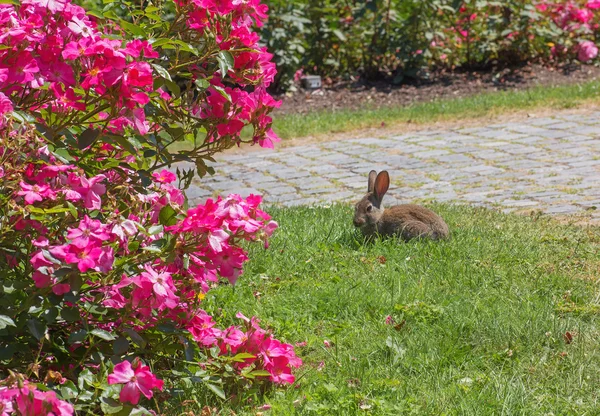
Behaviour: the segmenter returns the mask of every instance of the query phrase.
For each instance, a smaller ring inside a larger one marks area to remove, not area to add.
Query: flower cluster
[[[258,207],[262,198],[252,195],[245,199],[237,195],[211,200],[185,212],[183,193],[172,184],[177,176],[165,170],[152,174],[153,182],[142,191],[136,185],[127,169],[108,169],[91,176],[75,165],[63,163],[29,131],[10,136],[10,142],[0,143],[3,168],[0,184],[10,195],[11,225],[0,245],[6,248],[12,240],[23,234],[31,244],[29,249],[16,255],[6,255],[6,264],[15,265],[27,261],[32,271],[28,292],[46,296],[50,293],[55,297],[52,306],[39,297],[41,310],[47,307],[77,311],[76,319],[48,321],[47,332],[54,335],[80,333],[94,327],[111,334],[135,332],[140,337],[167,322],[184,331],[204,350],[218,346],[221,355],[231,356],[247,352],[245,363],[237,367],[241,372],[246,366],[266,371],[274,383],[291,383],[294,379],[290,368],[301,365],[291,345],[279,342],[260,328],[253,317],[245,331],[234,326],[220,331],[212,318],[201,307],[202,296],[223,277],[234,285],[241,272],[248,253],[238,244],[244,240],[265,242],[278,225]],[[121,401],[138,404],[140,391],[147,397],[151,396],[149,385],[162,388],[162,383],[140,362],[134,367],[123,361],[108,378],[109,385],[123,383]],[[69,341],[71,354],[83,357],[91,355],[102,344],[90,344],[85,338]],[[105,308],[102,320],[89,311],[90,304]],[[56,354],[49,346],[48,354]]]
[[[260,208],[261,197],[234,195],[207,200],[205,204],[188,209],[183,191],[193,172],[163,169],[176,161],[195,161],[199,171],[210,155],[240,141],[243,127],[253,125],[253,142],[270,148],[278,139],[271,129],[270,111],[279,105],[266,91],[274,76],[274,65],[252,29],[263,24],[268,9],[257,0],[220,2],[210,0],[176,1],[158,21],[154,5],[138,11],[135,23],[92,16],[68,0],[28,0],[0,6],[0,266],[5,272],[2,277],[3,301],[0,310],[0,340],[12,372],[23,375],[17,382],[0,386],[0,413],[72,415],[73,407],[63,399],[94,415],[108,405],[115,414],[119,406],[142,411],[141,402],[179,382],[172,371],[195,371],[213,380],[222,377],[245,384],[256,382],[293,383],[292,369],[302,364],[291,345],[278,341],[254,319],[239,316],[243,324],[220,329],[203,302],[206,292],[222,283],[236,284],[248,259],[245,242],[266,242],[278,225]],[[184,139],[196,143],[194,149],[171,152],[169,146]],[[182,92],[176,77],[192,82],[194,91]],[[44,384],[51,390],[39,392],[33,383]]]
[[[35,385],[24,381],[19,382],[7,380],[1,382],[0,389],[0,415],[36,415],[70,416],[74,415],[74,407],[69,403],[59,399],[54,391],[42,391],[37,389]]]
[[[0,26],[3,30],[0,38],[4,47],[0,51],[0,102],[6,102],[5,106],[0,105],[0,115],[11,110],[9,106],[28,107],[34,110],[45,109],[55,115],[48,122],[57,126],[69,117],[101,103],[103,111],[98,111],[94,121],[107,120],[109,127],[116,131],[133,126],[143,135],[149,131],[143,108],[150,100],[149,95],[153,90],[152,67],[143,59],[159,57],[146,41],[134,40],[124,43],[118,39],[106,39],[82,8],[69,2],[55,1],[26,0],[17,7],[10,5],[0,5]]]
[[[27,0],[18,5],[0,5],[0,38],[4,46],[0,52],[0,128],[6,114],[17,108],[45,112],[44,122],[54,130],[83,123],[117,133],[130,129],[142,135],[160,130],[165,114],[171,116],[169,106],[183,104],[159,85],[167,70],[161,68],[161,47],[155,48],[145,39],[124,40],[114,37],[123,30],[114,22],[104,21],[101,26],[87,15],[84,9],[67,1]],[[224,3],[178,1],[178,15],[188,26],[187,38],[197,39],[197,35],[209,36],[217,41],[212,50],[205,51],[208,61],[202,65],[193,55],[188,64],[180,63],[174,71],[207,84],[189,105],[189,121],[200,123],[205,132],[207,144],[227,137],[233,143],[240,143],[242,128],[249,124],[254,127],[253,142],[265,147],[272,147],[279,139],[271,128],[272,120],[267,114],[280,105],[266,91],[273,80],[276,72],[272,57],[259,43],[258,35],[251,28],[266,18],[266,7],[257,1]],[[215,69],[210,64],[210,60],[224,64]],[[224,100],[213,107],[208,101]],[[163,113],[148,111],[149,108],[160,109]]]
[[[231,65],[221,68],[217,72],[220,76],[212,79],[206,91],[207,99],[195,108],[194,115],[204,119],[216,120],[216,126],[208,132],[208,137],[215,140],[223,136],[239,137],[242,129],[248,122],[255,127],[254,141],[265,147],[272,147],[279,139],[271,128],[272,119],[267,114],[273,109],[279,107],[280,102],[274,100],[266,91],[275,78],[276,68],[272,60],[273,55],[267,52],[266,48],[259,45],[260,38],[252,29],[253,22],[260,26],[266,17],[267,7],[257,0],[243,1],[220,1],[176,0],[177,4],[185,10],[192,10],[188,15],[187,24],[189,28],[203,34],[213,30],[220,50],[235,49],[240,51],[233,54]],[[204,78],[204,68],[198,68],[191,71],[195,78]],[[227,87],[218,79],[227,76],[237,87]],[[224,18],[231,22],[230,27],[220,24]],[[255,86],[250,93],[244,87],[249,85]],[[197,5],[204,7],[198,11]],[[226,69],[227,73],[220,73]]]
[[[162,390],[164,382],[156,378],[154,374],[150,371],[148,366],[143,366],[139,360],[134,363],[135,369],[129,361],[123,361],[115,366],[112,373],[108,377],[108,384],[123,384],[120,394],[120,401],[124,403],[129,403],[136,405],[140,401],[140,392],[148,399],[153,398],[153,389]]]
[[[587,0],[583,6],[572,0],[564,2],[551,2],[545,0],[536,5],[536,8],[555,23],[557,27],[570,36],[577,35],[581,37],[578,42],[573,45],[571,52],[582,62],[587,62],[593,60],[598,54],[598,48],[594,41],[588,39],[600,28],[599,20],[595,15],[595,11],[600,9],[600,2],[596,0]],[[557,44],[552,43],[552,55],[557,58],[567,55],[570,49],[563,44]]]

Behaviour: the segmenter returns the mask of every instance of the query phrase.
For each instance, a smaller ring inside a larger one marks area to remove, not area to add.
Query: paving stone
[[[519,121],[445,130],[429,130],[382,138],[360,138],[289,147],[240,155],[219,155],[215,168],[218,175],[194,181],[187,193],[192,204],[200,203],[214,194],[234,192],[244,194],[263,192],[265,204],[291,205],[328,203],[332,201],[353,202],[366,192],[366,176],[371,169],[391,171],[392,183],[385,201],[387,205],[418,200],[434,200],[490,207],[513,212],[531,208],[544,210],[551,215],[569,215],[573,213],[583,213],[600,221],[600,212],[586,211],[590,207],[600,205],[600,161],[594,158],[600,151],[600,111],[572,114],[567,111],[552,117],[532,117]],[[181,163],[179,168],[193,168],[193,164]]]
[[[529,200],[515,200],[507,199],[502,202],[502,205],[516,207],[528,207],[540,205],[541,204],[537,201]]]
[[[545,208],[545,212],[551,214],[573,214],[579,212],[580,210],[581,209],[576,206],[572,205],[555,205]]]
[[[309,172],[295,169],[288,168],[273,172],[273,175],[279,178],[281,178],[285,180],[291,179],[295,179],[305,177],[310,177],[311,175]]]
[[[226,195],[233,194],[237,194],[245,198],[251,194],[259,194],[261,193],[257,190],[253,188],[249,187],[243,187],[239,186],[241,187],[234,187],[219,189],[220,194],[224,196]]]
[[[480,174],[485,175],[485,174],[498,173],[503,171],[503,169],[502,169],[487,165],[476,165],[465,168],[463,168],[460,170],[467,172]]]
[[[212,195],[212,192],[206,189],[201,188],[193,185],[185,191],[186,196],[191,200],[208,197]]]
[[[300,190],[305,190],[319,188],[328,188],[334,186],[331,182],[318,178],[313,177],[311,178],[303,178],[300,180],[294,182]]]
[[[295,193],[289,193],[278,195],[272,196],[274,197],[269,198],[269,201],[273,203],[284,203],[290,201],[301,200],[302,198],[300,195],[294,192]]]
[[[275,186],[264,186],[260,188],[263,189],[267,192],[272,195],[278,196],[296,192],[295,188],[291,186],[282,184],[280,183],[276,183]]]
[[[424,159],[430,158],[434,158],[439,156],[443,156],[449,154],[449,151],[445,150],[431,150],[427,151],[417,152],[413,153],[413,156]]]
[[[545,126],[557,123],[558,122],[562,122],[562,121],[554,117],[532,117],[526,121],[527,124],[537,126]],[[560,117],[563,118],[564,120],[564,117]]]

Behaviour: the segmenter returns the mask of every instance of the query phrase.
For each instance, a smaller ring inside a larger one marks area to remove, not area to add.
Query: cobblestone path
[[[584,215],[593,222],[600,222],[600,188],[600,111],[582,113],[559,112],[553,117],[534,117],[481,127],[460,128],[432,131],[420,131],[388,137],[330,141],[266,151],[255,151],[242,155],[224,155],[214,166],[218,174],[194,182],[188,193],[192,203],[198,203],[213,195],[235,193],[243,194],[261,193],[266,204],[292,205],[355,201],[365,192],[367,172],[371,169],[390,171],[392,184],[384,202],[388,206],[396,203],[438,201],[460,203],[497,208],[507,212],[537,210],[554,215]]]

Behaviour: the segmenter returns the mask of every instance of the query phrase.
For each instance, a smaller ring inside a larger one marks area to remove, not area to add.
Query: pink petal
[[[128,402],[135,405],[139,402],[140,396],[140,391],[136,382],[130,382],[125,384],[122,389],[119,396],[121,402]]]
[[[114,366],[113,372],[108,377],[108,384],[118,384],[129,383],[131,379],[135,376],[134,370],[133,370],[130,361],[124,361]]]

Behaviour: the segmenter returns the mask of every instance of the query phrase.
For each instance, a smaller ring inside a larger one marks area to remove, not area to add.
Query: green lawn
[[[284,139],[311,136],[326,135],[333,132],[347,132],[359,129],[381,127],[382,122],[389,126],[410,122],[419,124],[440,121],[454,121],[534,109],[557,109],[572,108],[597,100],[600,95],[600,81],[592,81],[587,83],[550,87],[552,86],[539,87],[523,90],[486,93],[460,99],[448,99],[402,107],[389,107],[377,109],[366,108],[359,111],[342,110],[334,112],[322,111],[306,114],[274,115],[274,131]]]
[[[549,220],[499,214],[488,210],[446,206],[434,207],[447,220],[452,232],[452,240],[436,243],[421,241],[402,243],[392,240],[364,243],[351,224],[351,207],[337,206],[325,208],[270,209],[280,226],[267,251],[254,246],[246,272],[234,287],[224,285],[208,293],[205,307],[226,325],[239,310],[248,316],[255,315],[281,339],[291,343],[306,341],[308,346],[296,349],[305,362],[293,387],[273,389],[242,404],[215,403],[219,409],[233,409],[237,415],[255,415],[258,406],[268,402],[273,408],[264,415],[363,415],[438,415],[597,414],[600,410],[600,364],[598,284],[600,269],[598,230],[563,226]],[[396,325],[385,325],[387,315],[391,315]],[[331,341],[331,348],[324,347],[324,340]]]

